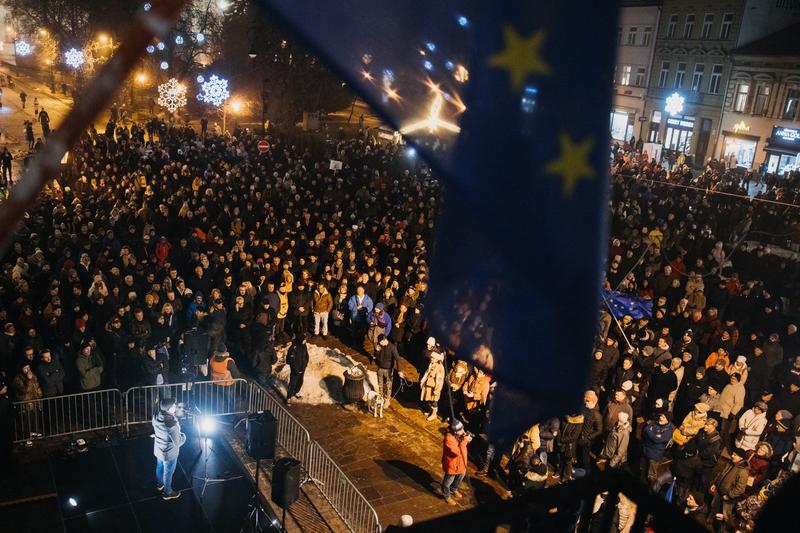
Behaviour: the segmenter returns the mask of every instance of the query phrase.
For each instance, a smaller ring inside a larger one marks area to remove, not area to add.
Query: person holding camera
[[[176,416],[178,407],[174,398],[165,398],[159,401],[159,409],[152,419],[155,436],[154,443],[154,454],[157,460],[156,471],[157,489],[162,492],[162,498],[167,501],[180,497],[180,493],[172,490],[172,480],[177,464],[180,447],[186,442],[187,438],[185,434],[181,432],[180,423]]]
[[[468,453],[466,448],[474,436],[465,431],[463,423],[456,419],[451,424],[444,437],[442,463],[444,475],[441,485],[441,491],[445,501],[448,505],[455,506],[456,502],[453,498],[460,498],[461,494],[458,489],[466,474]]]

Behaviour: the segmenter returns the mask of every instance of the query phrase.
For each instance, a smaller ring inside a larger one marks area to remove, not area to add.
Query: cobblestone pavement
[[[382,419],[374,417],[363,409],[351,410],[336,405],[314,405],[292,404],[289,409],[303,424],[377,511],[382,526],[396,524],[402,514],[409,514],[418,522],[448,514],[505,497],[507,490],[495,479],[474,477],[474,473],[482,463],[478,454],[482,444],[476,441],[470,448],[471,463],[468,470],[469,478],[462,490],[463,495],[455,507],[448,506],[437,492],[442,476],[441,461],[443,433],[446,426],[444,420],[427,421],[418,404],[419,389],[416,385],[420,375],[410,363],[404,360],[401,366],[407,380],[415,383],[399,393]],[[361,362],[367,363],[367,358],[331,339],[323,343],[313,338],[311,343],[327,345],[341,349]],[[395,379],[395,391],[399,385]]]

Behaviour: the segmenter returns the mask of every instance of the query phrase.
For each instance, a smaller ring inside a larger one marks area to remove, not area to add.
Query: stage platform
[[[47,455],[39,454],[30,458],[0,484],[0,530],[11,533],[92,532],[134,533],[145,532],[239,533],[245,523],[253,486],[222,436],[199,440],[191,426],[183,425],[188,440],[181,450],[172,488],[181,492],[181,498],[165,502],[156,488],[152,439],[148,434],[116,442],[90,442],[88,450],[82,453],[69,453],[62,448]],[[267,507],[260,521],[266,524],[276,523],[274,513]],[[207,483],[203,494],[206,456],[208,478],[222,480]]]

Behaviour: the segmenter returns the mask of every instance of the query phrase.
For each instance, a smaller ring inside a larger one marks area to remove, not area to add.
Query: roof
[[[735,55],[776,56],[800,56],[800,27],[800,21],[760,39],[744,45],[731,51]]]

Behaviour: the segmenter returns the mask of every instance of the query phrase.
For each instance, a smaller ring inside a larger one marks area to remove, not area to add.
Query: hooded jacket
[[[179,453],[179,449],[186,441],[186,435],[181,432],[179,421],[172,415],[159,410],[159,412],[153,416],[152,421],[155,435],[154,444],[154,454],[156,458],[162,461],[166,461],[177,460]]]
[[[631,426],[629,422],[617,422],[612,429],[607,438],[601,455],[608,460],[608,466],[611,468],[617,468],[626,462]]]

